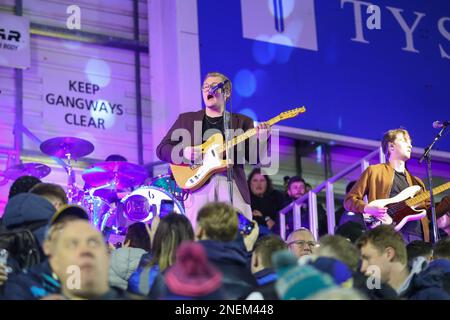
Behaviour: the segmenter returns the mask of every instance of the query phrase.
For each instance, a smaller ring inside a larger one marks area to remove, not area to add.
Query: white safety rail
[[[301,227],[301,205],[307,201],[309,213],[310,229],[315,239],[318,239],[318,222],[317,199],[317,194],[325,189],[326,195],[326,204],[327,220],[328,234],[334,234],[335,224],[334,192],[333,187],[334,183],[346,176],[359,167],[360,167],[362,173],[369,165],[369,161],[377,156],[380,163],[385,163],[385,157],[380,146],[368,155],[335,175],[290,204],[279,211],[280,229],[280,234],[283,240],[286,240],[286,215],[293,214],[294,231],[295,230]]]

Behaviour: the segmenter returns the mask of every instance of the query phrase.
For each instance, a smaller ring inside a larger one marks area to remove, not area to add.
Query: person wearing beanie
[[[283,300],[302,300],[320,292],[320,291],[336,287],[335,281],[327,274],[321,272],[309,265],[298,266],[298,259],[293,254],[286,250],[285,250],[274,253],[273,258],[273,262],[278,275],[278,279],[275,286],[279,298]]]
[[[209,261],[202,245],[194,242],[186,242],[181,244],[177,251],[176,260],[175,264],[168,269],[164,277],[167,290],[166,294],[161,298],[171,300],[185,300],[189,299],[208,300],[213,300],[226,299],[225,291],[222,285],[222,273],[213,265]]]

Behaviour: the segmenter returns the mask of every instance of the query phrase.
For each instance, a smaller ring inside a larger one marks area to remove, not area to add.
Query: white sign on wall
[[[97,82],[90,80],[82,74],[78,73],[59,71],[47,71],[43,77],[43,104],[44,124],[45,128],[60,132],[81,132],[88,133],[98,141],[102,141],[102,137],[124,137],[131,134],[126,129],[126,124],[127,120],[125,114],[124,98],[125,94],[111,85],[103,86],[101,82]]]
[[[318,51],[316,23],[315,20],[315,13],[314,0],[241,0],[243,35],[244,38],[268,42],[270,43]]]
[[[30,48],[30,36],[29,29],[30,23],[28,17],[17,16],[10,14],[0,13],[0,65],[2,66],[18,68],[29,68],[31,63]]]

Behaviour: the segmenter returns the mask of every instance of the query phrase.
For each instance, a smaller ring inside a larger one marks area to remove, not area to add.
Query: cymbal
[[[124,189],[136,186],[142,184],[148,176],[147,169],[141,166],[123,161],[108,161],[95,164],[83,172],[82,177],[85,182],[91,186],[98,187],[108,184],[113,184],[112,189]]]
[[[4,175],[7,179],[14,180],[22,176],[33,176],[39,179],[45,177],[50,174],[51,168],[46,165],[39,163],[26,163],[24,164],[19,164],[9,168],[5,171]]]
[[[42,152],[48,155],[53,156],[60,158],[67,158],[66,154],[70,153],[71,158],[79,158],[87,155],[93,152],[95,146],[90,142],[86,140],[74,137],[55,137],[47,140],[41,143],[40,148]]]

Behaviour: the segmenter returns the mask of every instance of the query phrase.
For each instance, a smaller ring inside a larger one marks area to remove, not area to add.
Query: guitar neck
[[[257,133],[256,128],[253,128],[238,136],[233,138],[228,144],[228,149],[229,149],[240,143],[253,136]],[[266,122],[269,126],[272,126],[276,123],[282,120],[282,119],[279,115],[271,119]],[[216,151],[220,152],[224,152],[225,150],[225,145],[223,145]]]
[[[425,192],[422,192],[418,195],[404,202],[407,204],[407,205],[411,207],[416,205],[426,200],[430,197],[430,195],[428,191],[423,191]],[[450,182],[448,182],[440,186],[436,187],[432,190],[433,195],[436,195],[450,189]]]

